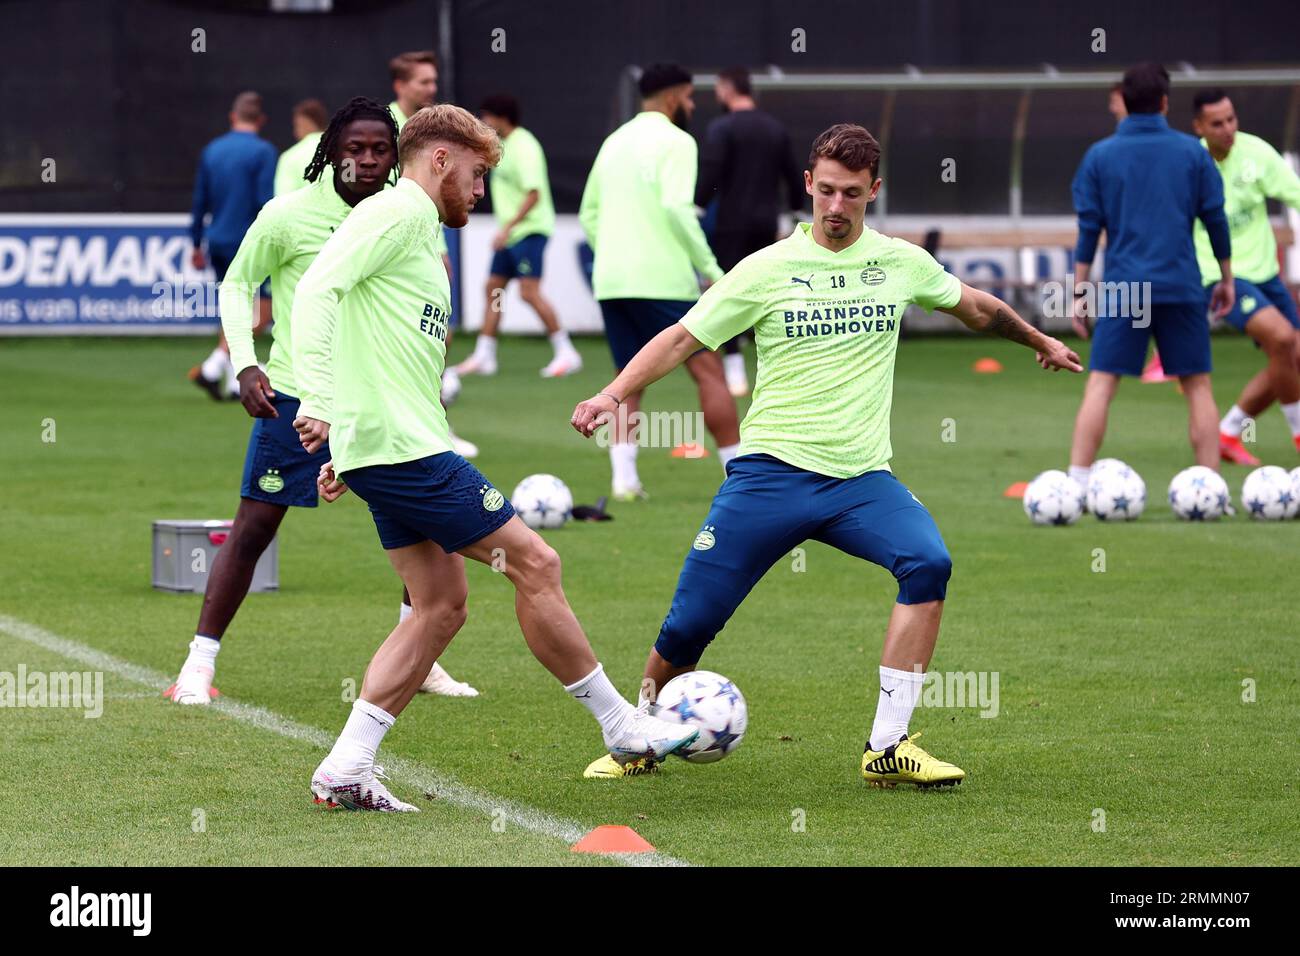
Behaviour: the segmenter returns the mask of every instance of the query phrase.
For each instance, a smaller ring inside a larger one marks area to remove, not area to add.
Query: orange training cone
[[[1012,484],[1004,491],[1003,496],[1007,498],[1022,499],[1028,486],[1028,482],[1020,481]]]
[[[672,457],[677,458],[687,458],[694,459],[706,457],[710,454],[703,445],[696,443],[687,443],[676,446],[671,453]]]
[[[986,374],[999,373],[1003,371],[1003,365],[996,359],[989,357],[985,357],[977,360],[973,366],[973,371],[977,373],[984,373]]]
[[[603,825],[595,828],[570,848],[572,852],[600,854],[654,852],[654,847],[630,827],[622,825]]]

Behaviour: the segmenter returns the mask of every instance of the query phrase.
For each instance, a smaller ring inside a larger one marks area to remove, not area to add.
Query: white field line
[[[572,845],[591,829],[576,821],[567,819],[466,786],[455,779],[424,765],[389,754],[380,758],[387,773],[394,779],[436,795],[439,800]],[[168,675],[126,661],[77,641],[63,637],[11,616],[0,614],[0,631],[55,654],[161,692],[173,681]],[[325,750],[331,748],[336,736],[318,728],[302,724],[263,708],[221,696],[212,701],[212,708],[250,726]],[[687,866],[686,862],[657,852],[632,854],[610,854],[611,858],[627,866]]]

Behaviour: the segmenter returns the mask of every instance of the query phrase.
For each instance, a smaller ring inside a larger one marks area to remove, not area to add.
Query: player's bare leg
[[[521,278],[517,279],[522,300],[535,311],[545,327],[553,350],[553,359],[540,371],[543,378],[558,378],[574,374],[582,369],[582,359],[561,327],[554,308],[541,292],[540,281],[537,277]]]
[[[636,429],[636,414],[640,409],[643,391],[635,391],[625,396],[609,426],[610,445],[609,450],[612,472],[612,494],[616,501],[633,501],[649,497],[642,486],[636,464],[638,449]]]
[[[437,659],[432,664],[425,679],[419,688],[419,692],[451,697],[479,697],[479,691],[467,682],[455,680]],[[404,587],[399,616],[399,623],[405,620],[414,613],[409,593]]]
[[[1105,372],[1094,371],[1089,374],[1083,398],[1076,416],[1070,458],[1069,473],[1082,487],[1087,488],[1089,474],[1105,435],[1109,407],[1119,387],[1120,376]]]
[[[1245,330],[1260,346],[1267,356],[1267,365],[1251,379],[1243,389],[1236,403],[1220,421],[1220,448],[1223,459],[1257,467],[1261,461],[1245,449],[1241,436],[1246,419],[1256,419],[1276,400],[1281,405],[1299,450],[1300,442],[1296,426],[1300,423],[1300,351],[1300,336],[1278,309],[1270,307],[1255,312],[1246,323]]]
[[[717,446],[723,468],[736,454],[740,440],[739,423],[735,400],[728,388],[721,358],[714,352],[700,351],[685,360],[685,367],[697,385],[700,405],[706,427],[713,436]]]
[[[458,375],[480,374],[488,376],[496,374],[498,368],[496,351],[497,343],[497,334],[503,310],[504,294],[509,280],[504,276],[490,275],[485,286],[485,300],[483,326],[476,341],[472,354],[454,368]]]
[[[1209,372],[1178,377],[1188,406],[1188,433],[1197,464],[1217,471],[1220,459],[1218,436],[1218,412],[1214,401]]]
[[[226,540],[218,552],[211,567],[195,637],[189,646],[190,652],[174,685],[167,695],[176,703],[186,705],[207,705],[210,700],[216,659],[224,633],[247,595],[258,560],[275,537],[288,507],[243,497]]]

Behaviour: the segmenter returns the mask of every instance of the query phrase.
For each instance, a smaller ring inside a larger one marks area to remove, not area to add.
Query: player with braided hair
[[[358,203],[396,181],[398,129],[387,107],[373,100],[358,96],[334,114],[304,174],[310,185],[267,202],[251,226],[229,268],[219,294],[223,326],[240,383],[240,400],[254,421],[246,456],[240,504],[228,538],[213,563],[196,632],[177,682],[167,693],[175,703],[206,705],[210,698],[216,658],[224,633],[246,596],[256,564],[291,506],[316,507],[317,475],[330,456],[327,447],[307,455],[292,426],[299,404],[290,348],[290,317],[297,284],[325,242]],[[258,288],[269,276],[273,293],[274,341],[265,372],[258,364],[253,345],[254,306]],[[451,696],[476,696],[476,689],[454,680],[437,664],[422,689]],[[443,620],[455,623],[463,618],[464,604],[451,593]],[[409,600],[403,599],[403,616],[409,613]]]

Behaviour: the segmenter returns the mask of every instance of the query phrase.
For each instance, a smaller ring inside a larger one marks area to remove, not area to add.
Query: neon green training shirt
[[[680,322],[698,340],[711,350],[752,326],[757,348],[757,374],[751,407],[742,424],[740,454],[765,453],[801,469],[840,479],[888,468],[894,367],[901,321],[907,307],[914,303],[927,309],[955,307],[961,296],[961,283],[919,246],[865,228],[856,243],[837,253],[814,242],[809,223],[799,223],[791,235],[745,258],[708,290]]]
[[[273,343],[266,371],[274,391],[297,395],[291,349],[292,311],[296,286],[326,242],[353,209],[339,195],[334,185],[332,167],[326,167],[316,182],[266,203],[245,235],[219,289],[221,321],[229,347],[232,364],[237,372],[257,364],[253,335],[258,289],[269,276],[271,282],[273,327]]]
[[[329,442],[336,474],[371,465],[403,463],[452,450],[446,417],[439,398],[450,304],[450,285],[435,247],[440,225],[437,207],[420,185],[403,177],[395,187],[363,200],[333,234],[299,282],[293,313],[293,359],[301,397],[300,415],[331,423]]]
[[[1223,178],[1226,214],[1230,231],[1233,276],[1251,282],[1264,282],[1280,274],[1275,236],[1268,218],[1266,198],[1274,198],[1300,210],[1300,180],[1277,151],[1266,141],[1254,135],[1238,132],[1233,146],[1223,161],[1215,163]],[[1222,274],[1203,225],[1198,219],[1194,228],[1194,242],[1204,285],[1219,282]]]
[[[614,131],[601,145],[585,187],[579,210],[580,223],[594,251],[593,287],[596,299],[633,298],[692,301],[700,297],[696,272],[715,282],[722,274],[695,214],[694,193],[698,166],[698,149],[693,136],[674,125],[663,112],[643,111]]]
[[[554,230],[555,216],[544,153],[540,143],[530,131],[517,125],[502,142],[502,159],[498,166],[491,171],[488,182],[493,212],[499,224],[503,226],[516,215],[531,190],[538,191],[538,200],[525,216],[508,234],[507,243],[512,245],[528,235],[550,236]]]
[[[274,181],[274,196],[280,196],[308,185],[304,175],[304,169],[311,162],[323,132],[317,131],[309,133],[282,153],[277,163]]]

